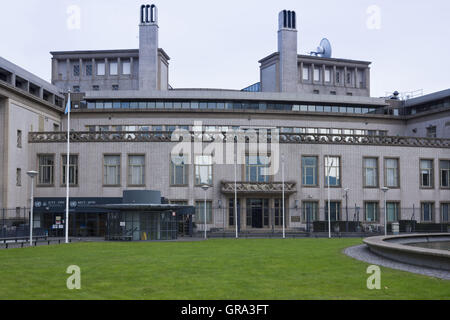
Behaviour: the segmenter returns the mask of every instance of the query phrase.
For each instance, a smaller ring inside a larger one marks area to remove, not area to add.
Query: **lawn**
[[[258,239],[250,240],[221,239],[196,242],[145,242],[119,243],[105,242],[47,246],[19,249],[0,250],[0,299],[450,299],[450,281],[440,280],[381,267],[381,290],[368,290],[366,286],[368,264],[350,258],[341,253],[344,248],[361,243],[361,239]],[[67,290],[65,269],[70,265],[78,265],[81,269],[81,290]]]

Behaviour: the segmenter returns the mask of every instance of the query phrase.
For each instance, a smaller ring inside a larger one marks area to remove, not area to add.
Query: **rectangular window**
[[[338,70],[336,73],[336,84],[339,84],[340,82],[340,76],[341,78],[340,73]]]
[[[79,93],[80,91],[80,86],[73,86],[73,92],[75,93]]]
[[[331,82],[331,70],[329,69],[325,69],[325,82]]]
[[[170,181],[171,186],[183,186],[188,184],[187,177],[188,171],[185,157],[181,156],[172,156],[171,159]]]
[[[308,202],[303,202],[303,222],[313,222],[318,220],[318,209],[319,205],[318,202],[312,201],[306,201]]]
[[[246,182],[269,182],[269,157],[265,156],[247,155],[246,158],[246,166],[245,170],[246,174]]]
[[[442,222],[448,222],[450,221],[449,218],[450,203],[442,203],[441,206],[441,216]]]
[[[195,184],[198,185],[212,185],[212,171],[213,167],[212,160],[212,156],[210,155],[196,155],[195,158],[194,168],[195,174]]]
[[[17,130],[17,148],[22,148],[22,132],[21,130]]]
[[[350,72],[348,72],[346,78],[347,76],[346,82],[347,80],[347,84],[351,84],[352,82],[352,76]]]
[[[317,186],[318,184],[318,157],[314,156],[303,156],[302,159],[302,182],[303,186]]]
[[[399,203],[397,202],[387,202],[386,204],[386,208],[387,222],[395,222],[399,221]]]
[[[44,186],[50,186],[54,184],[54,155],[38,155],[39,171],[38,180],[38,184]]]
[[[99,91],[99,86],[97,85],[93,85],[93,91]]]
[[[131,62],[129,61],[123,61],[122,64],[122,72],[124,75],[128,75],[131,74]]]
[[[110,62],[109,67],[110,65],[110,75],[118,75],[118,63],[115,61],[111,61],[113,62]]]
[[[69,184],[73,186],[77,186],[78,184],[78,155],[70,155],[69,160]],[[66,155],[62,155],[62,185],[66,185],[67,157]]]
[[[128,184],[132,186],[141,186],[145,185],[145,156],[143,155],[130,155],[128,158]]]
[[[104,158],[104,177],[103,184],[107,186],[119,186],[120,184],[121,155],[105,155]]]
[[[363,167],[364,181],[364,187],[378,187],[378,159],[376,158],[364,158],[363,161],[364,169]]]
[[[20,168],[17,168],[16,173],[16,186],[21,186],[22,184],[21,182],[22,178],[21,180],[22,173]]]
[[[322,70],[318,68],[314,68],[314,80],[315,82],[319,82],[321,77],[320,76],[320,70]]]
[[[397,159],[385,159],[385,185],[386,187],[397,188],[399,187],[399,160]]]
[[[229,221],[228,219],[229,226],[234,226],[235,216],[235,210],[234,208],[235,200],[234,198],[230,198],[229,201],[228,212],[229,210]],[[240,211],[240,199],[237,199],[237,211],[239,217]]]
[[[85,70],[86,76],[92,76],[93,72],[91,71],[93,71],[92,64],[86,64],[85,66]]]
[[[277,226],[282,227],[283,225],[283,203],[282,199],[274,199],[274,225]],[[269,226],[269,214],[268,210],[264,210],[263,221],[263,225],[265,226]],[[287,207],[286,200],[284,205],[285,219],[285,224],[286,222],[286,214],[289,210]]]
[[[331,187],[339,187],[341,184],[340,162],[340,157],[334,156],[325,156],[325,185],[327,188],[328,184],[328,182]]]
[[[79,77],[80,75],[80,66],[79,64],[75,64],[73,67],[73,76],[75,77]]]
[[[118,91],[119,89],[119,85],[112,85],[112,91]]]
[[[195,206],[195,213],[196,223],[199,224],[205,223],[205,201],[196,201]],[[212,224],[212,202],[210,201],[206,201],[206,223],[208,224]]]
[[[303,80],[308,81],[309,81],[309,67],[303,67]]]
[[[339,202],[334,201],[330,201],[331,219],[331,221],[338,221],[340,220],[341,210],[341,203]],[[328,222],[328,201],[325,201],[325,218]]]
[[[450,188],[450,160],[440,160],[440,184],[441,188]]]
[[[100,76],[104,76],[105,74],[105,63],[103,62],[98,62],[97,65],[97,75]]]
[[[376,202],[366,202],[365,205],[365,221],[369,222],[373,222],[378,221],[378,203]]]
[[[421,187],[426,188],[432,188],[434,183],[433,184],[434,179],[433,174],[433,160],[420,160],[420,183]]]
[[[425,202],[421,204],[421,208],[422,220],[424,222],[433,222],[433,217],[434,203],[430,202]]]
[[[426,128],[427,132],[426,136],[429,138],[436,138],[436,126],[430,126]]]

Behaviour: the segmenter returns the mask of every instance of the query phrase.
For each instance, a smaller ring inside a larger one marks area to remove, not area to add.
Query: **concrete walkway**
[[[450,272],[444,270],[432,269],[432,268],[416,266],[394,261],[377,255],[370,251],[367,245],[363,244],[364,245],[360,245],[347,248],[343,251],[344,254],[358,260],[366,262],[371,264],[390,268],[403,271],[434,277],[446,280],[450,280]]]

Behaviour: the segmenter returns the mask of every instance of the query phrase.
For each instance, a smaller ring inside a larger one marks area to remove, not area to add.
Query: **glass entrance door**
[[[269,199],[247,199],[246,222],[247,228],[251,227],[252,228],[260,228],[269,227]]]

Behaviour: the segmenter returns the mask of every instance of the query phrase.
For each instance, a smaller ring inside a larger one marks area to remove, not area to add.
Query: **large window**
[[[434,203],[430,202],[423,202],[421,205],[421,211],[422,221],[425,222],[433,222],[433,219]]]
[[[302,182],[303,186],[317,186],[318,184],[318,157],[314,156],[303,156],[302,159]]]
[[[364,181],[364,187],[372,188],[378,187],[378,159],[376,158],[364,158],[363,161],[364,169],[363,167]]]
[[[75,64],[74,66],[73,64],[73,76],[75,77],[79,77],[80,75],[80,66],[79,64]]]
[[[318,202],[314,201],[306,201],[308,202],[303,202],[303,221],[306,222],[313,222],[317,220],[318,216]]]
[[[440,160],[440,184],[441,188],[450,188],[450,160]]]
[[[54,184],[54,155],[38,155],[39,169],[38,184],[43,186],[47,185],[49,186]]]
[[[392,159],[389,158],[385,159],[385,186],[387,187],[394,188],[398,188],[399,186],[399,160],[397,159]]]
[[[309,81],[309,67],[305,66],[303,68],[303,80],[308,81]]]
[[[117,75],[118,73],[118,65],[117,61],[111,61],[109,67],[110,65],[110,75]]]
[[[75,186],[78,185],[78,155],[70,155],[69,160],[69,185]],[[66,155],[62,155],[62,185],[66,185],[67,161],[67,157]]]
[[[205,218],[204,220],[205,214],[205,201],[196,201],[195,206],[195,210],[196,222],[199,224],[205,223]],[[206,201],[206,223],[208,224],[212,224],[212,202],[210,201]]]
[[[235,224],[235,208],[234,210],[235,199],[230,197],[229,202],[228,210],[229,214],[229,221],[228,219],[229,226],[234,226]],[[237,199],[237,205],[238,217],[240,213],[240,199]]]
[[[85,70],[86,76],[92,76],[92,64],[86,64],[85,66]]]
[[[376,202],[365,202],[365,221],[369,222],[373,222],[378,221],[379,217],[378,210],[378,203]]]
[[[423,159],[425,160],[420,160],[420,186],[423,188],[433,188],[434,181],[433,172],[433,160],[427,160]]]
[[[103,62],[98,62],[97,65],[97,75],[100,76],[104,76],[105,74],[105,63]]]
[[[397,202],[387,202],[386,204],[386,208],[387,222],[394,222],[399,221],[399,203]]]
[[[121,165],[120,167],[121,159],[120,155],[105,155],[104,158],[104,177],[103,184],[107,186],[116,186],[120,185],[120,173]]]
[[[331,221],[338,221],[340,220],[341,210],[341,204],[340,202],[332,201],[330,203],[331,217]],[[328,222],[328,201],[325,201],[325,218]]]
[[[441,216],[442,222],[448,222],[450,221],[449,219],[450,207],[450,203],[441,203]]]
[[[274,225],[277,226],[283,226],[283,203],[282,199],[274,199]],[[286,215],[289,209],[286,205],[286,199],[285,202],[284,210],[285,214],[285,219],[286,219]],[[266,221],[264,221],[264,226],[269,225],[268,221]],[[264,216],[264,220],[266,220],[266,216]],[[268,220],[268,216],[267,215],[267,220]],[[286,220],[285,222],[286,225]]]
[[[128,75],[131,74],[131,62],[129,61],[123,61],[122,64],[122,72],[124,75]]]
[[[212,185],[212,167],[213,169],[212,160],[212,156],[210,155],[196,155],[195,158],[195,164],[194,162],[195,170],[195,184],[198,185]]]
[[[334,156],[325,156],[324,161],[325,159],[325,186],[328,186],[328,182],[331,187],[339,187],[341,184],[340,162],[340,157]]]
[[[129,155],[128,160],[128,184],[134,186],[141,186],[145,185],[145,156],[143,155]]]
[[[247,155],[246,158],[246,182],[268,182],[269,180],[268,169],[269,171],[269,157],[265,156]]]
[[[171,158],[170,183],[173,186],[184,186],[188,184],[187,177],[188,179],[187,173],[188,175],[186,160],[183,156],[172,156]]]

